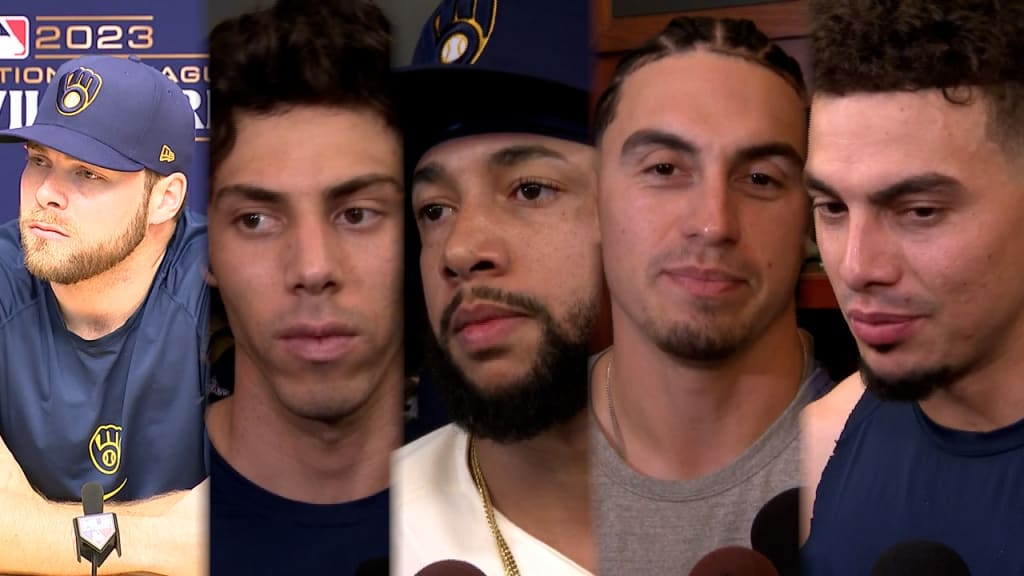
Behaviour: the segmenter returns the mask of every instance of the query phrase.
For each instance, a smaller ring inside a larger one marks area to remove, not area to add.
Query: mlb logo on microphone
[[[29,22],[26,16],[0,16],[0,60],[21,60],[29,57]]]

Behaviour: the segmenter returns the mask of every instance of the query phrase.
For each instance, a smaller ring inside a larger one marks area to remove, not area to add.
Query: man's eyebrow
[[[869,199],[872,204],[879,205],[891,204],[906,197],[927,192],[944,191],[958,194],[964,190],[963,184],[957,179],[950,176],[934,172],[929,172],[908,177],[869,195]]]
[[[567,163],[568,159],[565,155],[558,151],[546,146],[535,144],[515,145],[502,148],[492,153],[487,159],[488,165],[492,168],[509,168],[535,159],[549,159]],[[418,185],[429,184],[435,184],[449,177],[449,172],[444,165],[436,161],[430,161],[416,168],[411,178],[411,187],[414,191]]]
[[[805,158],[790,144],[781,141],[777,142],[768,142],[754,145],[742,148],[734,154],[734,164],[744,164],[759,159],[771,157],[781,157],[800,167],[804,166]]]
[[[632,133],[624,142],[620,151],[620,158],[624,158],[634,153],[641,148],[653,146],[667,149],[693,156],[699,156],[699,149],[693,142],[674,134],[660,130],[644,129]]]
[[[218,188],[213,191],[212,197],[214,205],[218,205],[223,202],[232,199],[236,199],[270,205],[279,205],[285,203],[285,197],[284,193],[259,186],[244,184],[236,184]]]
[[[835,198],[839,197],[838,193],[822,179],[818,177],[809,171],[805,170],[804,175],[805,188],[807,189],[808,193],[815,192]]]
[[[364,189],[381,184],[386,184],[399,195],[403,194],[402,186],[398,179],[392,176],[384,174],[366,174],[349,179],[339,183],[327,189],[326,194],[328,200],[333,201],[350,196]]]
[[[505,168],[512,167],[531,160],[540,159],[550,159],[568,163],[566,156],[556,150],[542,145],[532,144],[530,145],[516,145],[503,148],[492,153],[488,160],[488,164],[493,168]]]
[[[218,204],[224,200],[234,198],[269,205],[281,205],[287,202],[287,194],[283,192],[256,185],[242,184],[235,184],[216,189],[213,194],[214,204]],[[402,195],[401,185],[397,179],[391,176],[383,174],[368,174],[346,180],[328,188],[324,192],[325,197],[331,202],[354,194],[366,188],[379,184],[388,184],[397,194]]]
[[[429,162],[415,169],[411,179],[411,189],[415,190],[417,185],[426,184],[435,184],[446,178],[447,172],[443,166],[437,162]]]
[[[964,186],[960,180],[944,174],[933,172],[927,172],[907,177],[869,194],[868,201],[872,204],[878,206],[890,205],[909,196],[928,192],[943,191],[953,194],[958,194],[964,190]],[[806,173],[805,178],[806,186],[809,192],[815,192],[835,198],[840,198],[840,194],[836,190],[821,179],[810,173]]]

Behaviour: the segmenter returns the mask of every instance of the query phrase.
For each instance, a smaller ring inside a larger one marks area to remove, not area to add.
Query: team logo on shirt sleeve
[[[89,447],[90,457],[95,468],[100,472],[106,475],[113,475],[119,470],[121,458],[122,432],[122,427],[114,424],[106,424],[98,427],[90,440]]]

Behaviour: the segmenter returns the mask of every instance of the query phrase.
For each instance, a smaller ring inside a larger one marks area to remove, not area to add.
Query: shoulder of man
[[[20,233],[17,219],[0,224],[0,324],[4,321],[27,301],[35,297],[37,291],[34,286],[32,277],[25,267],[20,238]]]
[[[208,288],[206,277],[208,266],[207,222],[206,216],[186,208],[168,245],[163,266],[164,272],[158,275],[156,282],[163,284],[162,288],[182,301],[186,308],[197,313],[208,304]]]
[[[802,490],[801,507],[802,517],[801,534],[805,537],[819,481],[850,415],[865,391],[859,372],[855,372],[837,385],[827,394],[806,406],[801,413],[801,434]]]

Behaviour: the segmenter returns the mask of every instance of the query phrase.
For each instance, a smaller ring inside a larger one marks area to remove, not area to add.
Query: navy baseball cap
[[[62,64],[41,98],[34,124],[25,127],[0,131],[0,142],[33,141],[93,165],[113,170],[133,172],[148,168],[162,175],[178,172],[187,173],[191,165],[195,139],[194,114],[186,96],[177,85],[157,70],[133,57],[128,59],[106,56],[84,56]]]
[[[426,150],[446,140],[469,135],[502,132],[534,133],[590,144],[594,143],[589,120],[589,100],[593,63],[590,35],[590,0],[443,0],[423,27],[411,64],[396,71],[399,108],[407,163],[414,165]]]

